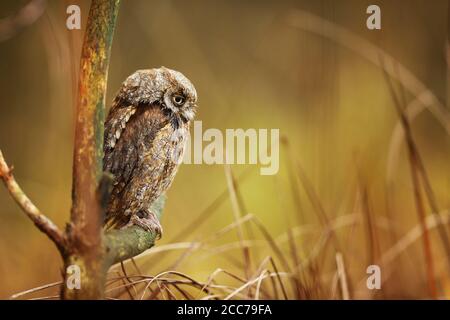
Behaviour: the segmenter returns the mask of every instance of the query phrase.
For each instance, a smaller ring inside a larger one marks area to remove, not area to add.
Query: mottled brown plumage
[[[176,71],[162,67],[158,69],[143,70],[137,71],[124,82],[114,101],[105,123],[104,150],[104,171],[108,171],[114,176],[113,183],[113,188],[107,209],[105,223],[107,228],[119,228],[132,224],[161,233],[161,228],[157,218],[149,209],[151,204],[168,189],[174,178],[178,167],[183,155],[185,145],[189,132],[189,125],[195,114],[197,95],[195,89],[188,79]]]

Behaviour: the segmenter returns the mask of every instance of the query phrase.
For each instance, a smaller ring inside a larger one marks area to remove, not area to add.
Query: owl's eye
[[[179,106],[183,105],[185,101],[185,97],[181,95],[174,95],[172,98],[173,102],[177,105]]]

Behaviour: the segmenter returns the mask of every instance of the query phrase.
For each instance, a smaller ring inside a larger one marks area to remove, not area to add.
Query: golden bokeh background
[[[387,82],[379,65],[384,53],[390,55],[436,97],[430,108],[420,111],[423,104],[417,103],[418,115],[411,121],[414,138],[424,162],[440,209],[444,214],[450,205],[450,148],[449,129],[447,45],[448,37],[448,2],[444,0],[377,1],[382,13],[382,30],[366,29],[366,8],[373,2],[364,0],[274,1],[149,1],[122,1],[115,34],[109,72],[107,100],[108,106],[121,82],[135,70],[163,66],[182,71],[195,85],[199,95],[198,120],[203,120],[203,128],[278,128],[282,137],[289,142],[291,157],[283,146],[280,150],[280,171],[274,176],[260,176],[258,165],[232,165],[235,177],[246,175],[238,183],[245,211],[257,217],[273,237],[280,240],[280,247],[289,256],[289,245],[283,240],[288,229],[314,231],[294,234],[299,259],[306,258],[320,241],[320,221],[303,185],[298,166],[302,167],[329,219],[354,215],[358,223],[343,226],[336,231],[344,258],[352,297],[365,298],[373,296],[364,286],[367,266],[373,262],[373,250],[360,201],[362,184],[366,190],[371,213],[375,220],[380,255],[386,252],[419,224],[414,205],[409,163],[404,142],[391,147],[394,131],[399,122]],[[79,4],[85,26],[90,1],[47,1],[44,11],[35,22],[25,26],[9,37],[2,38],[2,21],[14,16],[28,1],[1,1],[0,8],[0,147],[8,163],[13,164],[16,179],[38,207],[62,228],[68,219],[71,204],[72,154],[77,77],[83,30],[66,30],[67,5]],[[196,218],[227,189],[224,166],[183,164],[170,190],[162,221],[165,235],[155,248],[174,243],[185,243],[206,239],[234,221],[232,205],[227,196],[203,218],[196,222]],[[34,227],[1,186],[0,191],[0,299],[18,292],[60,280],[61,261],[52,243]],[[197,250],[184,246],[161,256],[157,253],[137,259],[142,272],[153,275],[173,267],[203,282],[219,267],[244,277],[244,266],[236,232],[232,230]],[[428,298],[422,244],[419,236],[395,258],[386,270],[382,293],[377,298]],[[435,274],[440,296],[450,296],[449,268],[440,239],[433,228],[431,232]],[[251,241],[251,259],[255,270],[265,256],[276,256],[262,234],[255,228],[246,231],[246,239]],[[323,248],[318,262],[325,292],[332,289],[332,279],[336,268],[333,247]],[[408,104],[425,92],[405,90],[405,100]],[[178,239],[173,238],[193,221],[195,227]],[[368,43],[378,50],[369,52],[372,61],[362,54]],[[408,77],[399,70],[400,80],[408,82]],[[328,292],[315,297],[333,298]]]

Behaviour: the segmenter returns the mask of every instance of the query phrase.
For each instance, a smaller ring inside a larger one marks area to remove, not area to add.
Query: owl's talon
[[[155,232],[156,234],[156,239],[159,240],[162,236],[163,230],[158,218],[156,216],[153,212],[147,211],[140,211],[139,213],[132,215],[132,216],[127,226],[134,225],[138,226],[150,232]]]

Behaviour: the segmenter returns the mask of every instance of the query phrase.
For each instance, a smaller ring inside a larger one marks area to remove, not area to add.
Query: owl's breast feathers
[[[159,105],[135,106],[123,106],[115,105],[111,110],[105,123],[104,146],[104,171],[108,171],[114,176],[113,187],[106,214],[106,227],[120,227],[126,224],[132,214],[136,214],[141,210],[148,209],[152,203],[163,193],[167,190],[174,178],[179,164],[182,160],[185,144],[189,129],[189,123],[180,121],[162,110]]]

